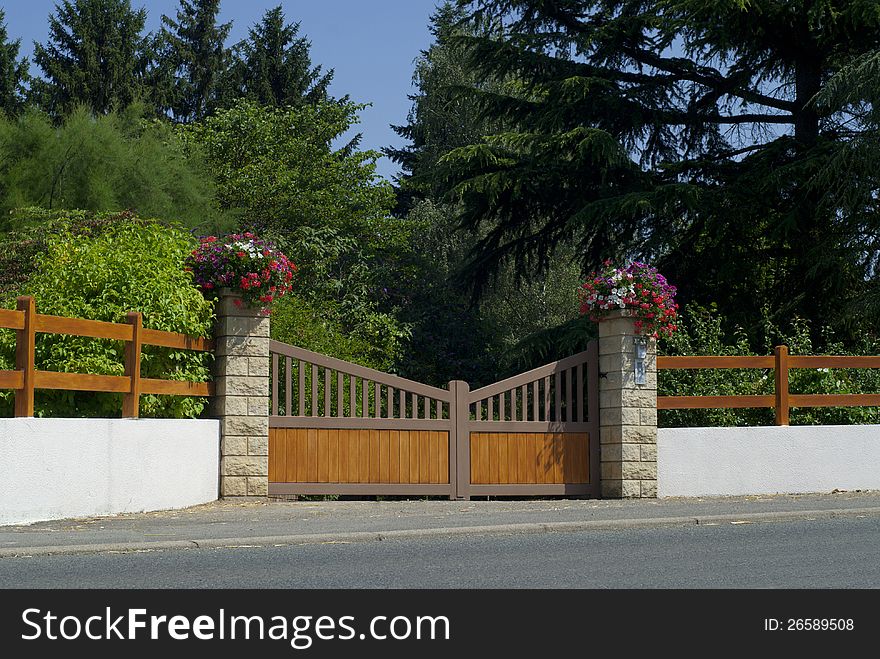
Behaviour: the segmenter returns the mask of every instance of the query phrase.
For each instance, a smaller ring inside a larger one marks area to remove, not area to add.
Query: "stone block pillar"
[[[645,372],[645,384],[636,384],[636,343],[644,338],[635,333],[634,320],[626,311],[615,312],[599,321],[599,364],[601,495],[608,498],[652,498],[657,496],[657,411],[656,340],[648,339],[644,362]]]
[[[221,421],[220,493],[221,497],[266,497],[268,493],[269,352],[269,317],[244,304],[239,297],[222,290],[216,313],[215,343],[216,347],[214,413]]]

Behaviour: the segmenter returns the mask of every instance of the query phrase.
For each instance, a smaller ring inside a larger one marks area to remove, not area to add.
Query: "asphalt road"
[[[239,588],[526,588],[880,588],[880,517],[849,517],[836,519],[630,529],[527,535],[470,536],[396,539],[376,542],[248,548],[174,550],[64,556],[38,556],[0,559],[0,587],[43,588],[207,588],[216,587]]]

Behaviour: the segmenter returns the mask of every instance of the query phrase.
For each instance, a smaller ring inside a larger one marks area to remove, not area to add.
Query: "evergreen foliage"
[[[24,58],[18,59],[21,43],[20,39],[13,41],[9,40],[5,18],[5,12],[0,7],[0,113],[4,113],[8,116],[16,114],[23,108],[26,94],[26,87],[30,79],[28,71],[28,60]]]
[[[34,81],[32,87],[34,97],[43,109],[60,120],[80,105],[85,105],[95,114],[104,114],[116,109],[121,110],[145,95],[144,81],[150,58],[149,41],[143,34],[146,17],[145,9],[133,10],[130,0],[63,0],[55,6],[55,13],[49,16],[49,41],[45,44],[35,44],[34,59],[46,77]]]
[[[299,35],[300,23],[287,23],[281,5],[267,11],[260,22],[249,29],[248,37],[233,48],[232,62],[224,80],[223,91],[224,105],[232,105],[237,99],[246,98],[266,106],[275,107],[315,103],[329,99],[328,88],[333,76],[333,71],[322,73],[320,65],[313,67],[309,53],[311,45],[307,38]]]

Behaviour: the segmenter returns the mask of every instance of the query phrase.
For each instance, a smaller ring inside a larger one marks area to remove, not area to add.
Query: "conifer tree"
[[[682,300],[716,301],[733,321],[749,328],[766,306],[775,320],[786,321],[797,315],[813,320],[815,328],[840,320],[842,303],[876,276],[877,242],[864,242],[880,230],[876,208],[877,169],[846,183],[848,199],[830,193],[836,161],[864,126],[850,105],[818,105],[816,98],[840,68],[880,47],[880,15],[874,0],[754,0],[748,3],[709,0],[459,0],[473,21],[504,20],[504,35],[459,37],[469,50],[471,66],[478,76],[515,77],[521,84],[502,93],[471,89],[485,116],[505,123],[505,130],[447,154],[433,175],[463,206],[464,224],[484,230],[471,260],[470,275],[479,289],[505,260],[519,263],[523,272],[546,267],[558,242],[576,244],[586,270],[606,257],[646,257],[660,264],[679,287]]]
[[[46,78],[35,80],[33,87],[34,96],[42,107],[53,116],[63,117],[81,103],[100,115],[126,106],[144,94],[144,78],[149,58],[147,41],[143,34],[146,17],[145,9],[133,10],[130,0],[63,0],[55,6],[55,13],[49,16],[49,41],[45,44],[35,43],[34,59]]]
[[[159,51],[157,81],[158,88],[164,91],[168,111],[176,121],[186,123],[203,119],[216,107],[219,86],[229,62],[229,54],[225,43],[233,23],[217,23],[221,0],[181,0],[175,19],[163,15],[157,47]]]
[[[5,12],[0,7],[0,112],[9,115],[15,114],[21,110],[24,104],[27,83],[29,79],[28,70],[28,62],[26,58],[18,59],[21,40],[9,41],[5,19]]]
[[[313,67],[309,53],[311,45],[306,36],[299,36],[300,23],[287,23],[281,5],[267,11],[260,22],[249,29],[248,37],[233,48],[233,61],[224,84],[225,105],[231,105],[236,99],[244,97],[267,106],[296,106],[306,103],[313,104],[328,99],[328,88],[333,76],[333,71],[322,73],[320,65]]]

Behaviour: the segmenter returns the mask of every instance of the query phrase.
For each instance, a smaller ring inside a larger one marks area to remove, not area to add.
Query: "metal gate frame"
[[[446,483],[334,482],[269,482],[269,494],[334,495],[438,495],[458,499],[489,495],[529,496],[570,495],[599,496],[598,342],[591,342],[586,351],[473,391],[465,381],[451,381],[445,390],[272,340],[270,344],[271,364],[271,384],[270,435],[272,429],[399,431],[437,431],[447,433],[448,475]],[[471,433],[588,433],[589,483],[471,484]],[[284,400],[280,396],[282,379]]]

